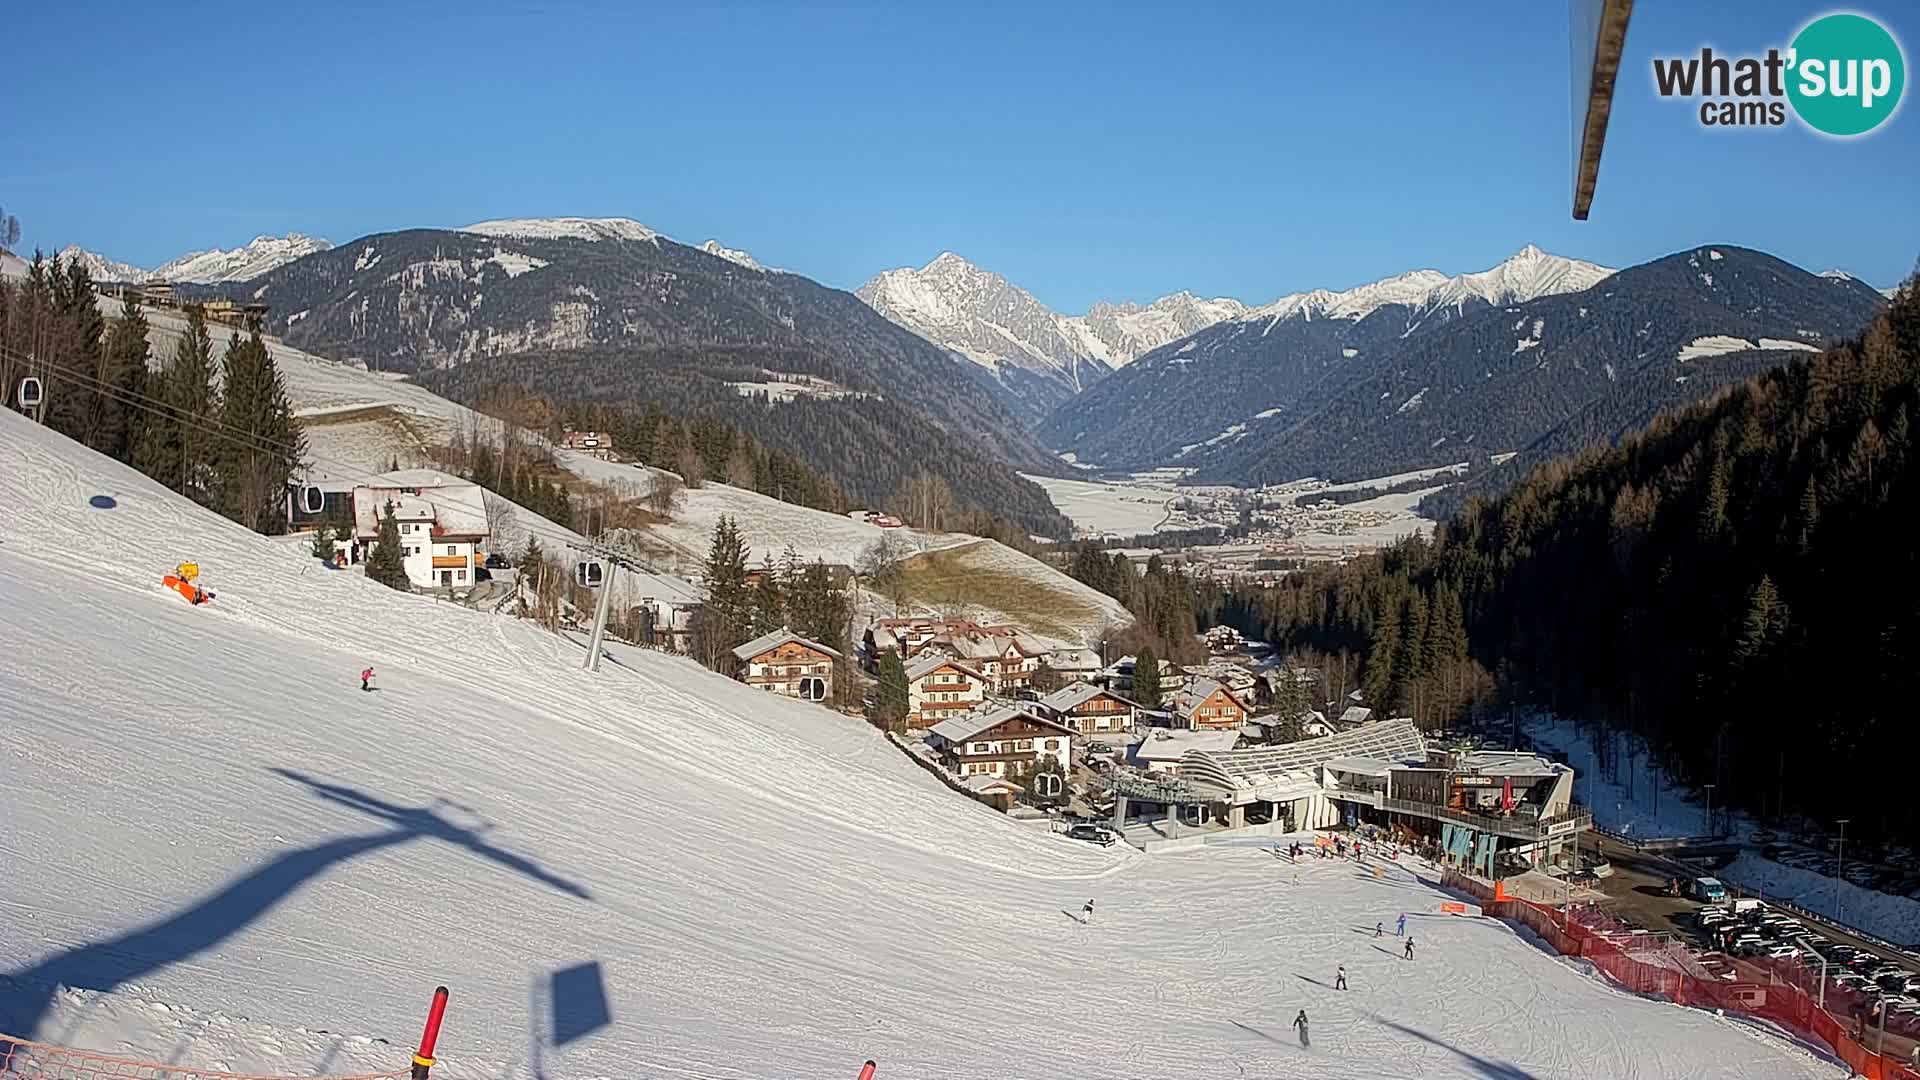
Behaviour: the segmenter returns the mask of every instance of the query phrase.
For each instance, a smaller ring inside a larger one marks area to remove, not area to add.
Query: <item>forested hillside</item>
[[[1038,486],[1022,478],[996,456],[996,440],[969,437],[925,422],[916,412],[885,396],[816,397],[801,393],[788,400],[742,396],[734,383],[764,381],[769,352],[757,349],[743,355],[722,347],[645,350],[540,352],[474,360],[454,368],[422,373],[417,380],[436,392],[474,406],[502,388],[540,394],[567,408],[613,410],[635,420],[650,412],[672,416],[686,429],[744,431],[760,444],[803,462],[837,494],[788,499],[828,508],[842,498],[907,513],[901,489],[918,473],[938,477],[950,495],[952,517],[915,522],[931,528],[960,528],[983,513],[999,515],[1040,536],[1067,536],[1071,527]],[[621,447],[651,464],[677,471],[685,464],[680,442],[659,443],[651,432],[622,438],[621,421],[607,414]],[[707,435],[696,443],[706,475],[731,482],[726,462],[732,451],[721,435]]]
[[[1920,510],[1920,464],[1912,425],[1920,405],[1920,298],[1911,282],[1859,338],[1768,372],[1656,422],[1620,445],[1541,465],[1497,499],[1472,501],[1429,542],[1419,538],[1350,565],[1292,577],[1272,590],[1216,598],[1217,613],[1249,632],[1283,644],[1356,651],[1379,701],[1407,708],[1409,689],[1443,657],[1447,635],[1412,631],[1457,606],[1472,658],[1509,681],[1509,692],[1589,722],[1644,735],[1681,783],[1717,785],[1716,800],[1771,818],[1852,816],[1855,830],[1891,836],[1920,827],[1920,808],[1894,784],[1855,782],[1862,762],[1906,760],[1920,750],[1920,728],[1911,722],[1920,654],[1920,570],[1912,531]]]

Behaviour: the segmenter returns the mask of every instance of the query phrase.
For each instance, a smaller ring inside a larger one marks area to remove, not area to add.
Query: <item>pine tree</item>
[[[788,593],[780,576],[770,564],[762,568],[756,582],[748,589],[751,632],[753,636],[763,635],[791,623],[788,608]]]
[[[898,731],[907,719],[909,701],[904,663],[896,650],[888,649],[881,653],[877,667],[873,714],[871,718],[876,725]]]
[[[366,563],[366,576],[399,591],[410,591],[412,586],[406,570],[394,505],[390,500],[384,508],[374,549]]]
[[[188,324],[165,370],[151,383],[157,406],[143,421],[140,441],[135,450],[135,467],[176,491],[205,505],[212,500],[216,447],[221,438],[217,428],[218,396],[214,388],[211,349],[202,307],[190,304],[186,310]]]
[[[315,529],[311,547],[312,553],[316,559],[330,564],[335,560],[337,553],[333,530],[324,524]]]
[[[255,531],[275,535],[285,530],[287,492],[304,456],[304,438],[293,416],[278,369],[256,328],[244,341],[237,332],[230,338],[225,359],[225,382],[220,421],[226,436],[216,445],[221,513]]]
[[[101,449],[122,461],[133,463],[143,429],[152,416],[143,405],[143,398],[149,391],[149,325],[136,294],[129,293],[123,302],[123,313],[111,322],[106,343],[107,368],[114,392],[121,405],[117,424],[103,429]]]
[[[1163,701],[1159,660],[1151,646],[1141,648],[1136,655],[1131,699],[1144,708],[1159,709]]]
[[[720,671],[732,664],[731,651],[750,639],[753,611],[746,579],[746,549],[733,518],[722,516],[715,528],[709,553],[703,568],[707,598],[701,609],[699,657],[712,669]]]

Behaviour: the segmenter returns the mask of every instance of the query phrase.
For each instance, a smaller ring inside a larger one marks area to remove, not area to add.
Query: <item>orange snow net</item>
[[[186,1066],[148,1062],[21,1040],[0,1033],[0,1077],[25,1077],[40,1080],[397,1080],[410,1074],[410,1069],[351,1077],[285,1077],[215,1071]]]
[[[1909,1064],[1920,1055],[1913,1048],[1920,1040],[1920,1025],[1905,1013],[1877,1029],[1866,1020],[1871,1002],[1836,984],[1823,985],[1821,972],[1797,959],[1743,958],[1710,971],[1696,953],[1675,941],[1633,931],[1597,910],[1577,909],[1571,912],[1513,898],[1495,900],[1489,884],[1453,870],[1447,870],[1442,885],[1478,898],[1487,914],[1523,924],[1559,954],[1582,958],[1628,991],[1664,998],[1681,1005],[1738,1013],[1769,1022],[1800,1037],[1824,1044],[1858,1076],[1873,1080],[1920,1080],[1920,1070]]]

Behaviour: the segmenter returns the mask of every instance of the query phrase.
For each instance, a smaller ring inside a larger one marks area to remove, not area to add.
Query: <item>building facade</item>
[[[741,681],[769,692],[809,701],[825,701],[833,694],[833,664],[843,656],[835,650],[802,637],[784,627],[736,648],[733,652],[739,665],[738,676]]]
[[[1112,691],[1084,682],[1076,682],[1040,699],[1036,704],[1049,717],[1070,727],[1082,736],[1119,735],[1133,732],[1139,705]]]
[[[947,718],[979,707],[985,700],[990,682],[981,672],[969,665],[938,652],[922,653],[906,666],[908,697],[908,725],[914,728],[928,728]]]
[[[1048,759],[1058,766],[1063,778],[1070,769],[1072,729],[1041,716],[1034,710],[1005,706],[992,710],[946,718],[928,730],[928,740],[947,767],[961,777],[988,776],[1000,778],[1025,775]]]
[[[1191,686],[1180,694],[1175,703],[1176,725],[1196,730],[1238,729],[1245,725],[1250,711],[1244,701],[1226,686],[1209,678],[1194,679]]]
[[[354,539],[348,561],[360,564],[377,544],[381,523],[390,506],[396,521],[406,574],[414,588],[430,591],[458,591],[471,588],[478,579],[488,535],[485,494],[477,484],[435,470],[411,469],[384,474],[352,489]]]

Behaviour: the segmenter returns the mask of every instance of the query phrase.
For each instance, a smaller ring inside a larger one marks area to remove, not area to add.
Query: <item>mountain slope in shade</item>
[[[1014,471],[1057,471],[1061,466],[1008,410],[943,351],[880,316],[849,293],[827,288],[798,274],[758,271],[625,220],[544,219],[481,223],[466,230],[412,230],[364,237],[228,289],[232,296],[268,303],[270,329],[308,351],[414,375],[440,371],[444,390],[476,394],[501,383],[539,390],[562,402],[641,407],[652,401],[678,416],[723,418],[808,461],[856,498],[885,504],[906,471],[921,466],[942,475],[965,502],[1010,516],[1033,532],[1052,535],[1067,528],[1039,488]],[[785,378],[829,390],[784,404],[767,402],[756,388]]]
[[[1080,461],[1116,468],[1192,463],[1184,459],[1203,448],[1248,437],[1251,424],[1289,410],[1305,391],[1341,368],[1368,364],[1376,355],[1478,310],[1579,290],[1607,278],[1610,268],[1550,254],[1529,245],[1490,270],[1453,276],[1429,269],[1415,270],[1341,291],[1321,289],[1289,294],[1154,350],[1106,381],[1055,408],[1038,428],[1043,441],[1057,450],[1073,452]]]
[[[1711,389],[1854,334],[1878,312],[1883,300],[1868,286],[1851,280],[1842,287],[1761,252],[1724,245],[1692,249],[1614,274],[1585,291],[1481,310],[1412,337],[1366,363],[1333,370],[1282,410],[1249,420],[1242,436],[1198,447],[1183,459],[1204,477],[1244,481],[1308,474],[1340,479],[1398,472],[1507,451],[1523,451],[1502,468],[1517,475],[1545,453],[1570,451],[1590,441],[1610,442],[1645,423],[1661,409],[1705,396]]]
[[[250,280],[307,255],[328,250],[332,246],[324,239],[292,233],[283,237],[259,236],[241,247],[229,250],[211,250],[191,253],[157,267],[150,276],[174,282],[209,284]]]
[[[1183,292],[1144,305],[1099,303],[1083,316],[1062,316],[999,274],[981,268],[948,251],[921,268],[906,267],[883,272],[860,288],[856,294],[882,315],[982,369],[986,385],[996,388],[1016,411],[1037,421],[1048,409],[1095,384],[1110,372],[1157,346],[1244,311],[1244,305],[1232,299],[1205,300]]]

